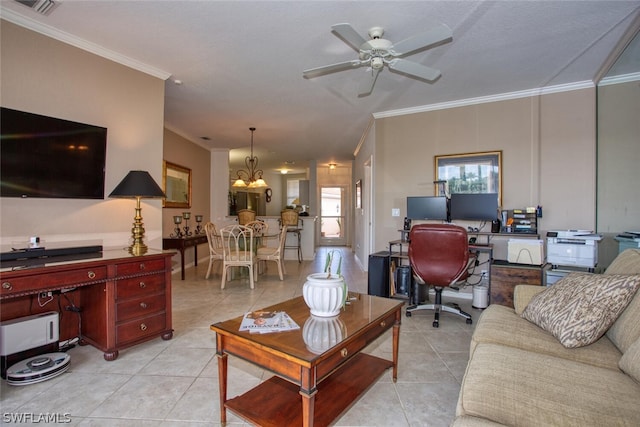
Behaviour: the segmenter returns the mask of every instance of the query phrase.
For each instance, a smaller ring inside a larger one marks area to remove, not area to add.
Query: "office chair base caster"
[[[434,328],[438,328],[439,326],[439,322],[437,321],[433,321],[432,325]]]
[[[466,324],[472,324],[472,319],[466,319]]]

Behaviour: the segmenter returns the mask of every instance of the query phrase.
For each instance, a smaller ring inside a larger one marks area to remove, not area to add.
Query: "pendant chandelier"
[[[251,135],[251,155],[245,158],[245,163],[248,170],[243,170],[241,169],[237,171],[237,178],[232,186],[235,188],[262,188],[268,186],[262,177],[263,173],[263,170],[257,168],[258,162],[258,158],[253,155],[253,135],[256,128],[254,127],[250,127]]]

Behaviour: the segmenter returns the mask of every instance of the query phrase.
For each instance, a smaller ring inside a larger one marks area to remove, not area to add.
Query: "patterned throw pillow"
[[[582,347],[598,340],[615,321],[629,303],[640,286],[640,275],[606,275],[586,273],[570,273],[542,292],[533,297],[524,310],[521,316],[550,333],[559,340],[562,345],[568,348]]]

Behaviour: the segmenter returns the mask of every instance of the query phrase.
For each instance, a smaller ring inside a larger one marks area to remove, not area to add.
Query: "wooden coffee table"
[[[341,414],[389,368],[393,367],[393,381],[397,379],[398,348],[402,301],[359,294],[350,294],[351,300],[338,317],[326,319],[312,317],[302,297],[296,298],[262,309],[266,311],[285,311],[301,326],[299,330],[266,334],[254,334],[239,331],[242,316],[212,325],[211,329],[216,332],[219,381],[221,422],[226,424],[226,409],[229,409],[247,421],[260,426],[327,426]],[[227,358],[229,354],[242,358],[272,372],[277,375],[242,395],[227,401]],[[366,346],[393,327],[393,340],[392,361],[361,353]]]

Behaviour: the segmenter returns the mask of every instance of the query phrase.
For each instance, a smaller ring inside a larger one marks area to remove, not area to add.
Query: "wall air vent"
[[[26,6],[30,8],[36,12],[43,15],[49,15],[59,4],[62,0],[53,1],[55,0],[14,0],[17,2]]]

